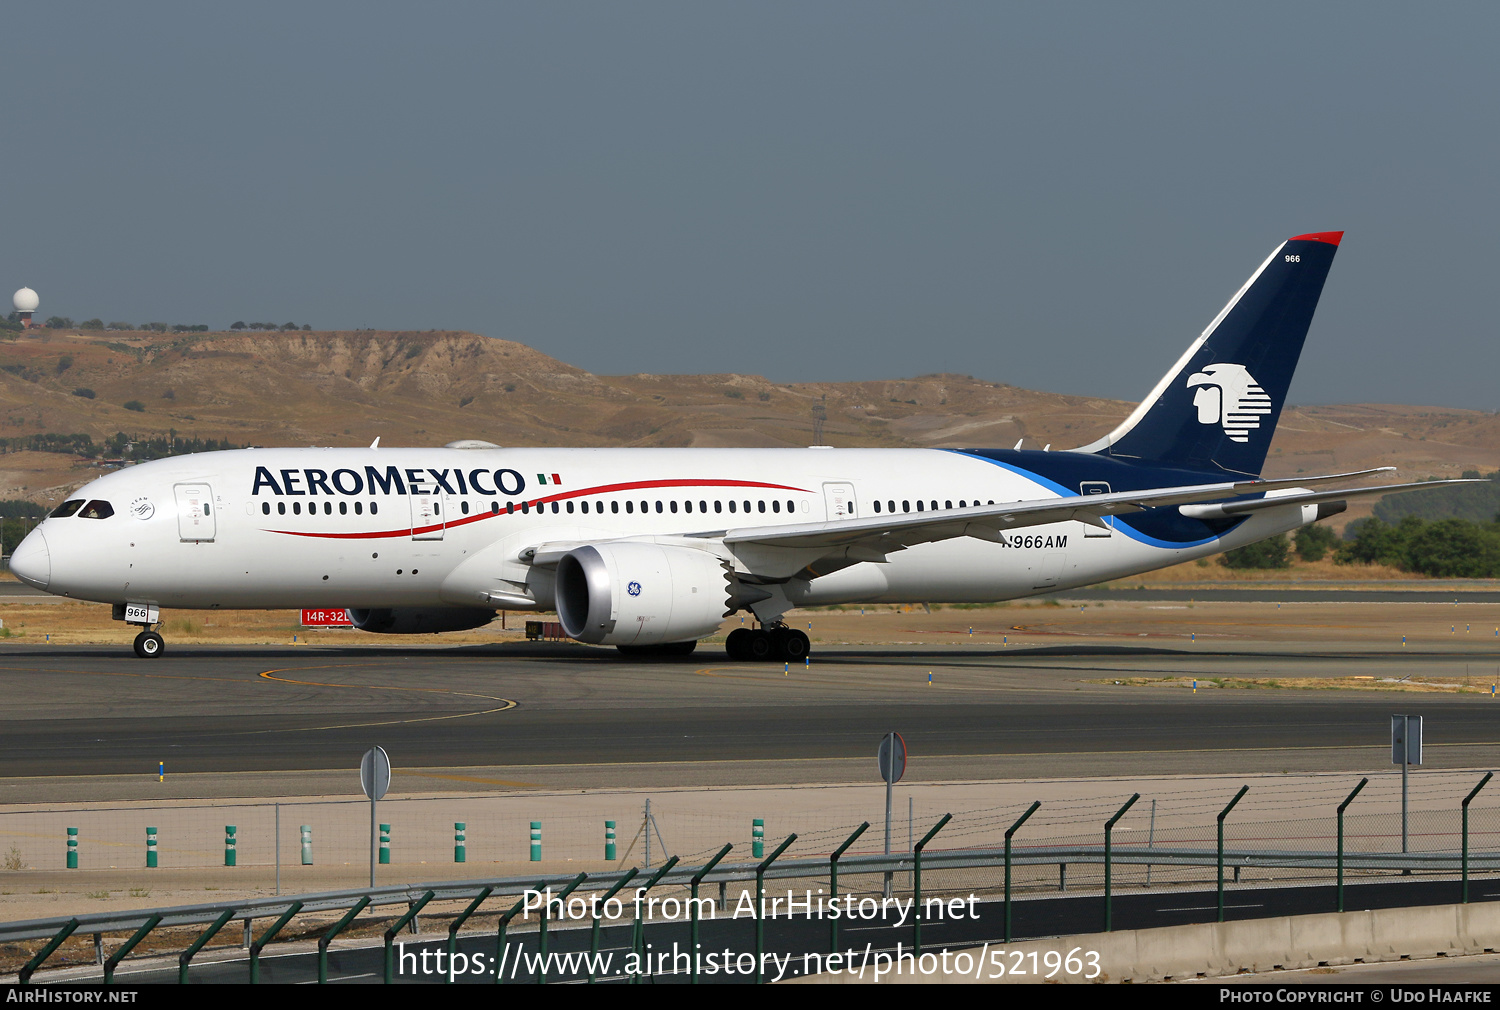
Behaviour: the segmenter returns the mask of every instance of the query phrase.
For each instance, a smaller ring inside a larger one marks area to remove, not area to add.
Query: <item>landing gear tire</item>
[[[755,633],[752,629],[740,627],[730,632],[726,639],[725,645],[726,653],[731,660],[741,661],[750,659],[748,641]]]
[[[775,647],[775,657],[787,662],[803,661],[807,656],[810,648],[808,636],[799,630],[779,627],[772,632],[772,640]]]
[[[744,658],[750,661],[768,661],[774,658],[775,645],[769,632],[763,629],[756,629],[749,632],[750,637],[744,640],[745,644]]]
[[[164,651],[164,639],[158,634],[151,631],[142,631],[135,639],[133,645],[136,655],[141,658],[152,659],[159,657]]]

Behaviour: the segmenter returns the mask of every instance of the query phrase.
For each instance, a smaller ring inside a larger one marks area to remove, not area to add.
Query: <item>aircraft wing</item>
[[[1192,518],[1223,518],[1250,514],[1264,509],[1291,504],[1313,504],[1330,501],[1342,501],[1350,498],[1402,493],[1449,485],[1488,482],[1482,479],[1451,479],[1445,480],[1319,492],[1294,493],[1288,495],[1212,504],[1190,504],[1179,506],[1179,513]]]
[[[846,556],[858,560],[884,560],[884,555],[913,545],[964,536],[999,542],[1009,530],[1072,520],[1104,527],[1103,517],[1141,511],[1148,508],[1195,503],[1292,488],[1304,488],[1361,477],[1393,469],[1381,468],[1353,473],[1278,480],[1251,480],[1087,495],[1067,496],[936,511],[868,516],[825,522],[724,530],[723,542],[730,546],[745,545],[802,550],[852,548]],[[1331,497],[1346,497],[1356,492],[1340,491]],[[1276,499],[1276,505],[1289,503],[1284,499]]]

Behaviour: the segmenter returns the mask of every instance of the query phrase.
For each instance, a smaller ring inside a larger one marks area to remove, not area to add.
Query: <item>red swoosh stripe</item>
[[[539,507],[552,502],[601,494],[645,489],[679,487],[737,487],[782,490],[812,493],[807,489],[791,486],[738,480],[690,479],[626,482],[566,492],[541,498],[526,498],[527,501]],[[330,539],[375,539],[397,537],[409,537],[486,520],[521,514],[504,511],[497,513],[486,511],[449,522],[420,527],[409,527],[385,531],[346,533],[314,532],[294,530],[262,530],[268,532],[294,536]]]

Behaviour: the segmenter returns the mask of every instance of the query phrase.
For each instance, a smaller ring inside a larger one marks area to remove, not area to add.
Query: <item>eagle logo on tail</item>
[[[1272,412],[1271,398],[1242,364],[1216,362],[1189,376],[1186,388],[1198,387],[1193,400],[1200,424],[1220,425],[1230,440],[1241,443],[1249,442],[1249,431],[1260,428],[1260,418]]]

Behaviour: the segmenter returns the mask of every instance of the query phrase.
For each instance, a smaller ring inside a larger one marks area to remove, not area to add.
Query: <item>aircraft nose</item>
[[[42,532],[38,529],[31,532],[15,549],[10,558],[10,569],[20,580],[36,588],[45,589],[50,582],[50,555],[47,544]]]

